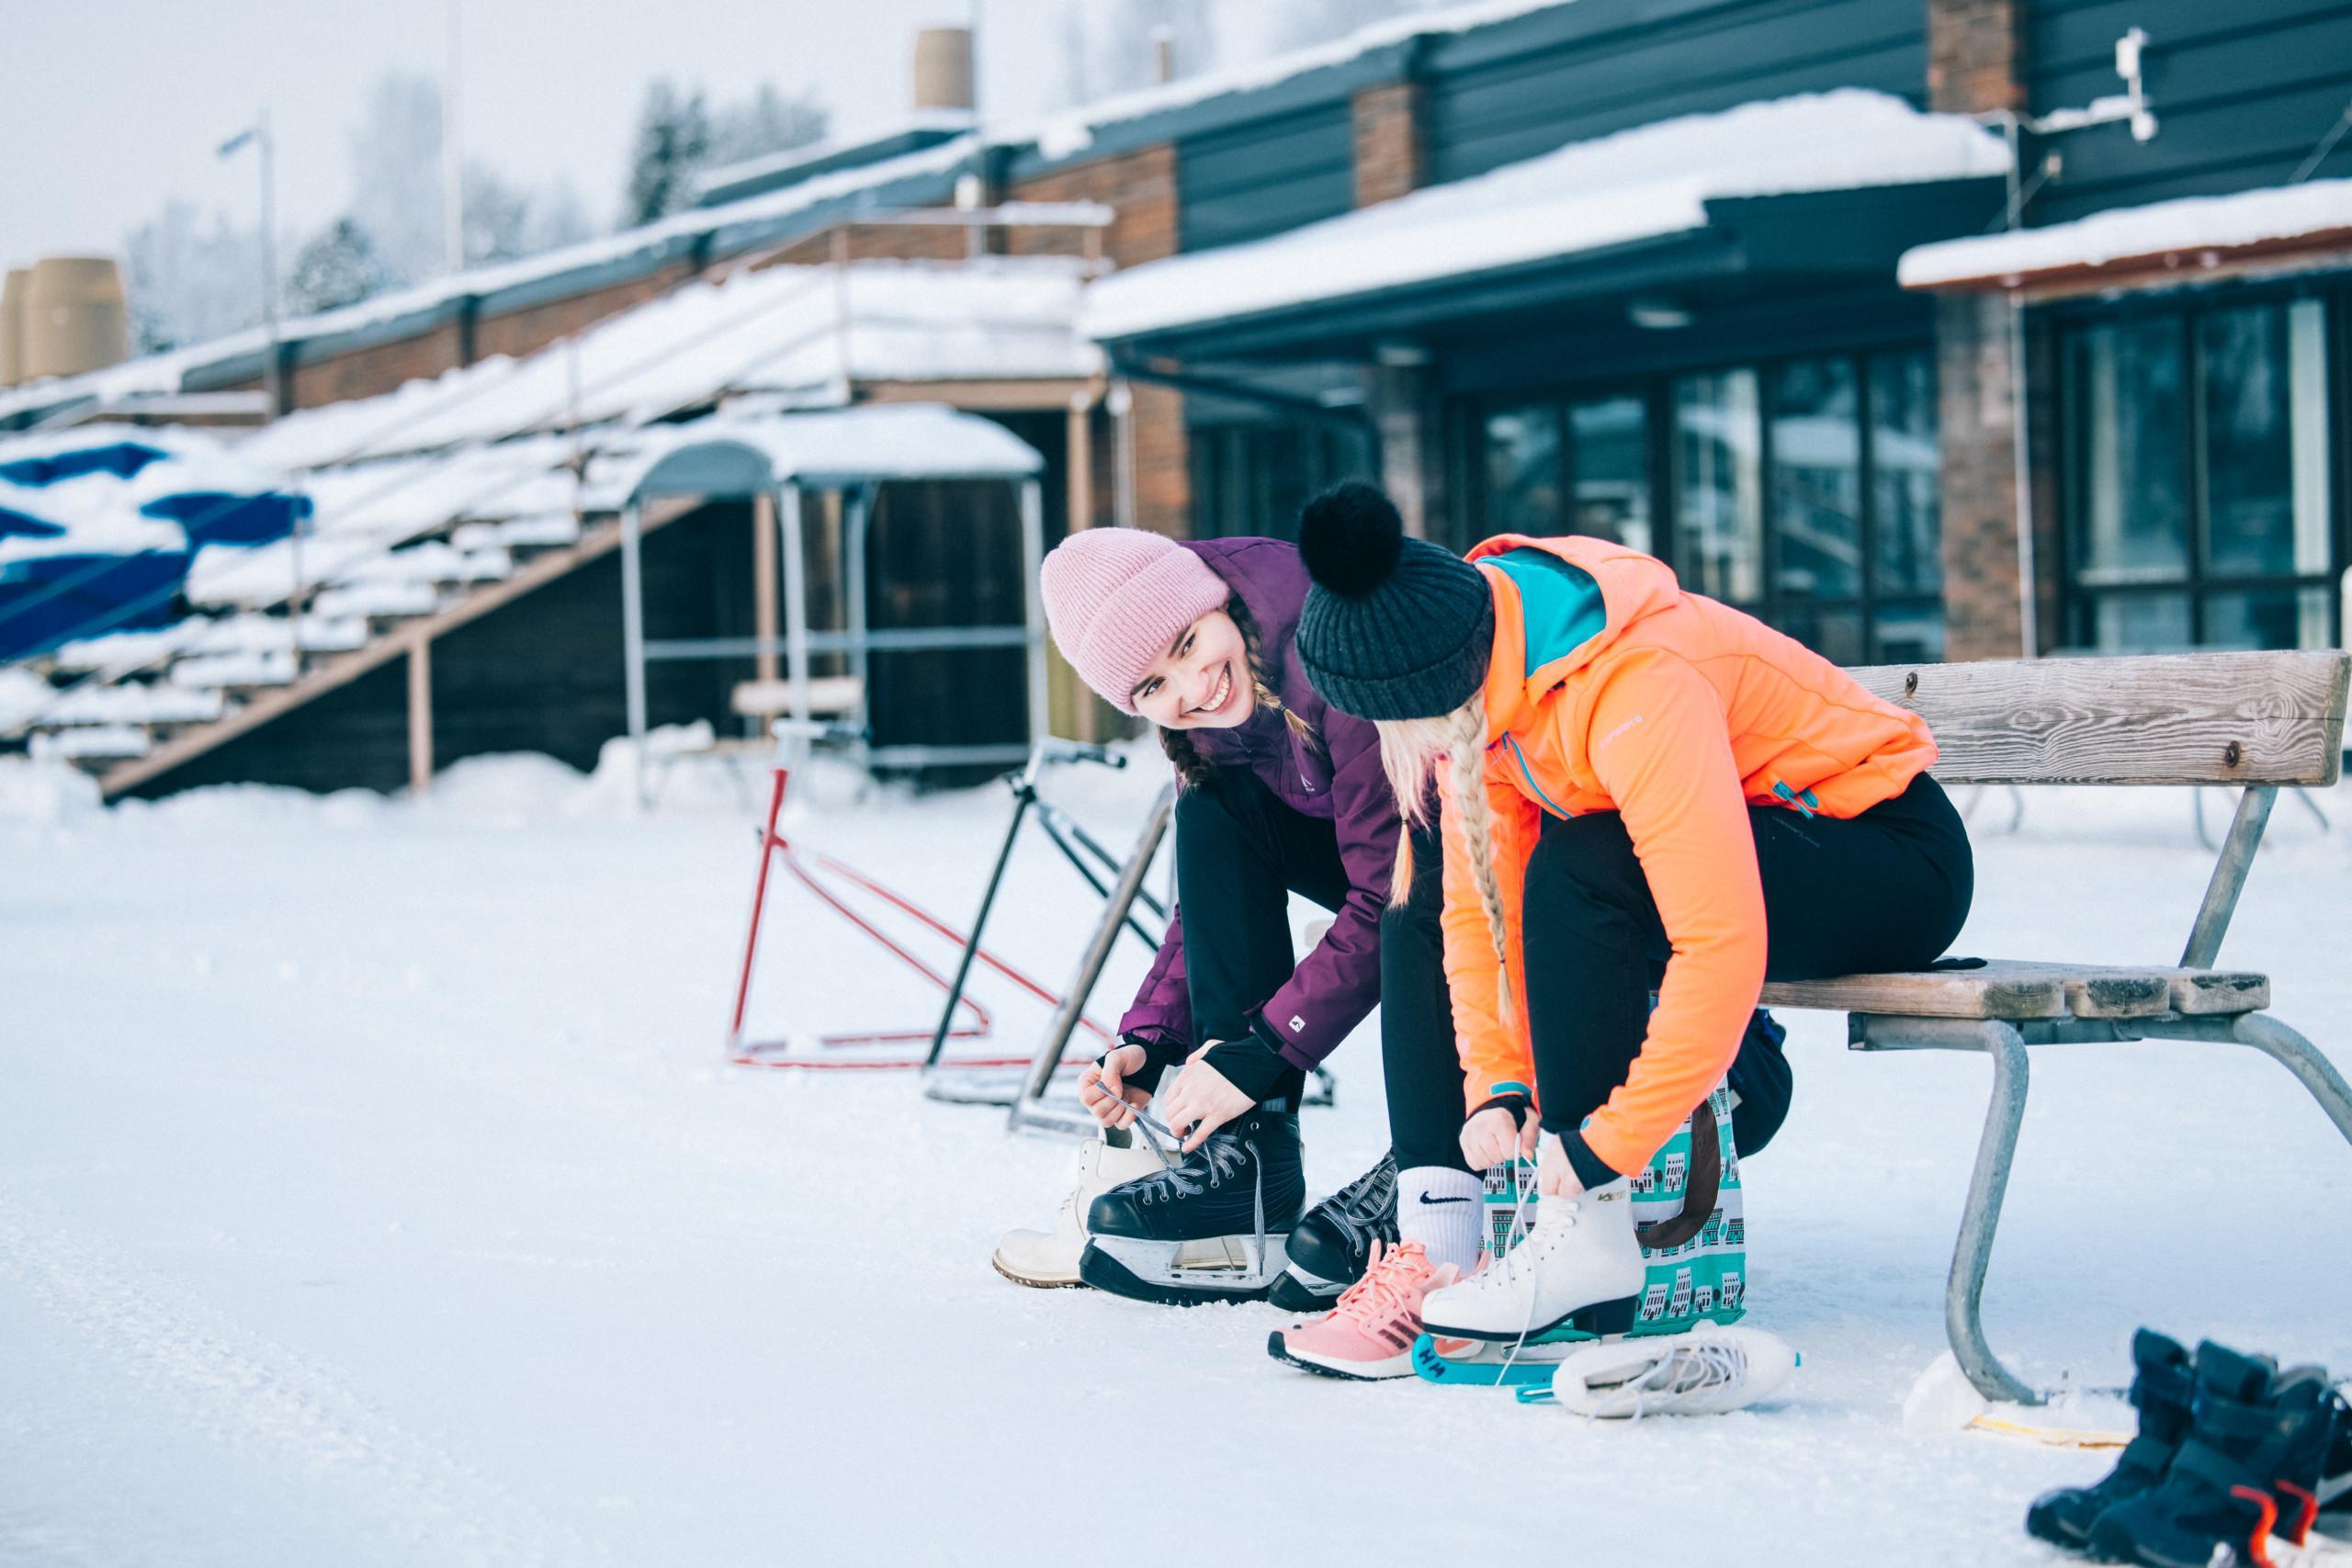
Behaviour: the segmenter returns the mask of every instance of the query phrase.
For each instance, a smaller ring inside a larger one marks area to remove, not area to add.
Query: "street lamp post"
[[[262,299],[267,343],[264,367],[269,418],[274,419],[284,411],[279,344],[278,282],[275,246],[274,143],[267,108],[260,109],[254,124],[220,145],[218,155],[225,160],[251,142],[257,149],[260,186],[260,235],[262,264]]]

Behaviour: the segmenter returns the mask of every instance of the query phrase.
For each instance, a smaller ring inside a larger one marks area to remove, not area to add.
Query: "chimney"
[[[969,110],[974,108],[972,37],[968,28],[925,28],[917,34],[914,61],[914,107],[919,110]]]

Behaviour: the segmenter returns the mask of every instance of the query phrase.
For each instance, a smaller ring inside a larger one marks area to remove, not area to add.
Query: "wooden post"
[[[778,563],[775,494],[764,491],[753,498],[752,506],[755,635],[763,646],[756,656],[756,679],[763,683],[774,683],[779,677],[779,661],[775,644],[779,636],[778,585]]]
[[[434,768],[433,720],[430,640],[421,637],[412,645],[408,654],[408,715],[411,793],[421,796],[429,792]]]
[[[1094,522],[1093,446],[1093,414],[1102,395],[1098,384],[1073,397],[1068,412],[1065,457],[1066,468],[1067,532],[1073,533],[1092,527]],[[1065,667],[1055,671],[1058,683],[1069,697],[1068,708],[1072,720],[1069,731],[1077,739],[1090,743],[1101,740],[1095,701],[1091,692]]]

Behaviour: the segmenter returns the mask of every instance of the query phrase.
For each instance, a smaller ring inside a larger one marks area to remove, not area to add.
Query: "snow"
[[[21,486],[0,479],[0,507],[62,527],[62,536],[0,537],[0,563],[72,554],[132,554],[147,550],[179,551],[187,549],[187,534],[181,524],[142,514],[141,508],[169,497],[198,492],[248,496],[268,494],[281,488],[282,476],[233,456],[208,433],[179,427],[143,428],[119,425],[90,425],[71,430],[0,439],[0,463],[81,451],[130,440],[165,452],[128,479],[103,469],[40,486]]]
[[[1040,156],[1056,161],[1073,157],[1090,148],[1096,131],[1108,126],[1224,96],[1268,87],[1314,70],[1347,63],[1370,52],[1417,38],[1462,32],[1573,2],[1569,0],[1480,0],[1476,3],[1381,19],[1329,42],[1268,56],[1224,70],[1208,72],[1096,100],[1049,117],[1035,126],[1007,137],[990,136],[991,142],[1013,145],[1034,141]]]
[[[1999,175],[2008,156],[2000,139],[1965,117],[1920,113],[1897,97],[1861,89],[1838,89],[1661,121],[1591,141],[1259,241],[1154,262],[1106,278],[1091,289],[1081,325],[1098,342],[1193,322],[1227,319],[1488,270],[1702,228],[1709,200]]]
[[[85,779],[0,759],[0,994],[10,1000],[0,1044],[0,1556],[63,1563],[954,1562],[1502,1562],[1574,1543],[1579,1560],[1931,1564],[2026,1561],[2026,1500],[2103,1472],[2112,1458],[1962,1431],[1905,1432],[1904,1402],[1944,1348],[1940,1292],[1987,1087],[1981,1061],[1935,1053],[1850,1055],[1834,1016],[1791,1013],[1797,1099],[1779,1142],[1747,1165],[1755,1324],[1788,1337],[1805,1363],[1774,1406],[1713,1420],[1595,1427],[1482,1392],[1308,1379],[1264,1357],[1271,1308],[1152,1309],[1088,1292],[1020,1291],[987,1266],[1002,1229],[1051,1221],[1069,1146],[1003,1134],[998,1114],[925,1101],[907,1077],[730,1069],[718,1054],[750,892],[757,779],[681,761],[658,813],[631,814],[625,750],[592,778],[537,758],[461,762],[422,801],[231,786],[96,811]],[[2352,1258],[2327,1239],[2352,1198],[2352,1156],[2288,1076],[2252,1052],[2160,1044],[2037,1051],[2032,1100],[1987,1294],[1992,1339],[2037,1383],[2117,1384],[2134,1325],[2352,1369]],[[2144,961],[2175,953],[2210,868],[2179,792],[2031,792],[2020,833],[1980,832],[1977,905],[1962,952]],[[2340,953],[2352,872],[2352,791],[2335,792],[2333,834],[2282,801],[2223,956],[2273,973],[2281,1012],[2352,1066],[2352,976]],[[976,905],[1010,806],[1001,787],[915,799],[813,769],[790,828],[959,920]],[[936,1002],[785,880],[775,884],[753,1019],[764,1028],[929,1023]],[[1036,834],[1012,867],[995,932],[1007,953],[1058,984],[1079,949],[1088,897]],[[1306,1119],[1310,1180],[1326,1191],[1369,1165],[1385,1141],[1373,1030],[1337,1055],[1340,1103]],[[1156,769],[1050,775],[1046,788],[1112,843],[1133,833]],[[1023,1045],[1043,1015],[990,983],[1001,1040]],[[2129,1418],[2113,1399],[2077,1396],[2050,1418],[2102,1427]],[[1142,964],[1126,942],[1100,1014]]]
[[[197,689],[288,685],[295,680],[297,671],[291,649],[192,655],[177,659],[168,670],[167,680],[176,685]]]
[[[650,431],[637,455],[592,472],[589,486],[600,504],[617,504],[634,493],[664,460],[681,452],[719,445],[742,446],[765,457],[774,485],[811,480],[941,477],[1026,478],[1043,468],[1040,455],[1000,423],[942,405],[906,402],[793,414],[743,417],[723,412],[692,423]]]
[[[915,110],[857,138],[836,138],[700,170],[694,176],[693,188],[698,194],[735,185],[752,178],[783,174],[857,148],[885,142],[905,134],[928,131],[963,132],[972,130],[975,117],[969,109],[934,108]]]
[[[42,723],[53,726],[134,725],[164,723],[180,724],[208,722],[220,716],[224,709],[219,692],[195,691],[165,684],[87,685],[60,694],[58,701],[40,716]]]
[[[266,468],[314,468],[584,425],[598,445],[614,439],[601,425],[635,426],[710,403],[727,392],[786,390],[806,403],[840,404],[848,381],[1083,378],[1100,370],[1100,354],[1075,333],[1087,266],[1076,257],[1014,257],[953,264],[876,260],[835,266],[774,266],[682,287],[519,361],[498,356],[392,392],[294,413],[245,440],[239,455]]]
[[[1906,288],[1932,288],[1974,280],[1999,279],[2011,288],[2035,274],[2135,262],[2177,266],[2180,258],[2352,230],[2352,179],[2329,179],[2213,197],[2187,197],[2110,210],[2067,222],[1922,245],[1905,254],[1898,265],[1898,280]]]
[[[440,596],[435,585],[427,581],[385,580],[362,581],[321,591],[311,603],[318,613],[323,615],[377,618],[410,617],[432,614],[440,607]]]
[[[151,749],[152,741],[143,730],[128,725],[104,725],[71,728],[33,737],[30,754],[37,759],[80,759],[107,761],[141,756]]]
[[[65,671],[93,671],[116,676],[144,669],[191,645],[206,635],[212,623],[201,615],[187,617],[166,627],[119,632],[62,644],[51,658],[56,668]]]
[[[818,176],[795,186],[716,207],[689,209],[656,222],[512,262],[479,267],[375,297],[357,305],[279,323],[281,343],[357,332],[470,296],[482,296],[571,273],[605,266],[685,240],[735,227],[770,223],[832,200],[905,178],[951,175],[971,162],[975,140],[963,137],[893,159]],[[188,369],[264,351],[269,342],[266,329],[254,329],[199,344],[136,360],[76,378],[42,379],[0,392],[0,417],[94,396],[103,402],[141,393],[175,392]]]
[[[28,670],[0,667],[0,735],[11,734],[48,709],[59,694],[50,682]]]

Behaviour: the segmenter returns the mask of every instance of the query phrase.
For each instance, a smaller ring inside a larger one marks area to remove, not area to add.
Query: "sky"
[[[250,152],[222,162],[214,150],[267,106],[277,137],[281,231],[307,235],[343,211],[349,190],[347,138],[369,85],[390,68],[440,73],[447,61],[449,0],[85,0],[66,6],[0,1],[0,265],[23,265],[44,254],[119,254],[124,235],[175,197],[251,222],[257,209],[257,175]],[[922,26],[967,23],[974,0],[459,0],[465,151],[528,187],[567,176],[599,225],[613,221],[644,84],[657,75],[704,85],[716,102],[741,97],[765,81],[789,92],[813,90],[830,108],[837,135],[885,127],[910,107],[913,40]],[[983,7],[981,98],[989,120],[1026,118],[1053,107],[1063,82],[1060,0],[977,0]]]

